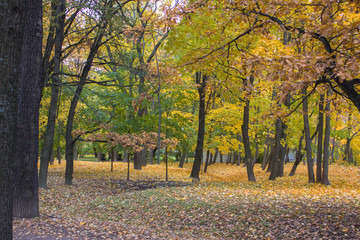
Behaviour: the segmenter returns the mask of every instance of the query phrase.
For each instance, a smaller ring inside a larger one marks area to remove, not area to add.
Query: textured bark
[[[250,101],[249,96],[245,99],[245,103],[243,115],[243,123],[241,127],[242,131],[242,140],[244,145],[245,157],[245,162],[247,171],[248,181],[256,182],[256,179],[253,168],[254,168],[254,163],[252,158],[251,147],[250,149],[249,129],[249,125],[250,105]],[[245,89],[249,88],[249,90],[252,86],[254,80],[252,75],[251,77],[245,81],[244,84]],[[252,93],[250,92],[247,94],[249,95]]]
[[[7,240],[12,239],[12,217],[13,195],[12,168],[13,167],[16,142],[17,106],[17,85],[19,77],[19,69],[23,32],[24,34],[24,27],[23,23],[25,14],[21,5],[21,1],[16,1],[0,0],[1,11],[0,12],[0,41],[1,45],[0,58],[0,134],[0,239]]]
[[[328,170],[329,168],[330,148],[330,136],[331,130],[330,121],[331,123],[330,114],[330,102],[328,101],[325,107],[326,116],[325,123],[325,127],[324,144],[324,148],[323,165],[322,180],[322,184],[326,185],[330,185],[329,178]]]
[[[317,140],[318,140],[317,150],[316,169],[316,182],[321,183],[322,173],[322,164],[323,146],[323,142],[324,114],[324,96],[322,93],[320,96],[319,106],[318,125],[318,136]]]
[[[290,173],[289,176],[294,176],[298,165],[299,165],[302,159],[303,155],[301,152],[302,148],[302,142],[304,138],[304,134],[303,134],[300,139],[299,141],[298,150],[297,148],[296,158]]]
[[[198,126],[198,130],[197,143],[195,153],[195,157],[190,177],[194,179],[200,180],[199,176],[203,154],[203,150],[205,131],[205,114],[206,116],[205,107],[205,93],[206,89],[207,77],[206,75],[202,75],[201,72],[197,72],[195,77],[196,79],[196,84],[198,84],[197,91],[198,89],[199,97],[199,109]]]
[[[186,156],[187,155],[183,153],[181,156],[180,160],[179,165],[178,167],[181,168],[183,168]]]
[[[210,161],[211,161],[210,158],[210,150],[207,150],[206,157],[206,159],[204,169],[204,173],[208,172],[207,171],[208,166]]]
[[[303,100],[303,113],[304,125],[305,141],[306,145],[305,146],[307,162],[308,173],[309,183],[314,183],[315,181],[315,177],[313,168],[312,149],[311,144],[310,127],[308,113],[308,103],[306,97],[307,93],[306,88],[302,88]]]
[[[52,79],[51,96],[50,104],[48,114],[47,124],[43,144],[40,155],[39,185],[42,188],[47,188],[47,181],[48,167],[53,149],[54,138],[56,122],[57,114],[58,103],[60,84],[61,82],[60,77],[60,73],[61,55],[62,47],[64,36],[64,26],[65,18],[66,0],[58,0],[57,3],[55,23],[56,29],[55,42],[54,65],[53,73],[51,79]]]
[[[269,179],[270,180],[275,180],[277,176],[278,158],[279,160],[280,155],[280,151],[281,145],[280,141],[281,137],[281,129],[282,123],[280,118],[278,118],[275,123],[275,131],[274,146],[274,150],[271,160],[271,173]]]
[[[25,0],[22,5],[26,16],[24,20],[24,33],[20,66],[18,70],[20,73],[18,85],[18,94],[16,146],[14,168],[13,176],[15,180],[14,185],[13,216],[30,218],[39,216],[38,179],[38,171],[37,167],[38,157],[38,141],[40,92],[41,74],[42,40],[42,1],[38,0]]]

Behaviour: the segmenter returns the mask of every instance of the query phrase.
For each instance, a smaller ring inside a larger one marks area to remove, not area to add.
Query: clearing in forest
[[[114,171],[110,173],[110,162],[87,162],[75,161],[74,186],[64,186],[64,172],[65,164],[51,166],[49,173],[49,189],[40,189],[40,202],[41,214],[40,218],[20,220],[14,219],[14,239],[360,239],[360,168],[335,165],[330,165],[330,174],[331,186],[307,183],[306,166],[300,165],[294,178],[286,176],[273,181],[267,181],[269,174],[255,166],[255,172],[258,181],[254,183],[247,182],[246,169],[240,166],[221,164],[210,165],[207,173],[200,176],[201,180],[200,184],[192,184],[189,178],[191,165],[180,168],[171,163],[169,170],[169,183],[165,182],[165,165],[148,165],[141,171],[130,170],[131,182],[126,181],[126,163],[115,162]],[[291,167],[289,163],[285,167],[285,174],[289,173]]]

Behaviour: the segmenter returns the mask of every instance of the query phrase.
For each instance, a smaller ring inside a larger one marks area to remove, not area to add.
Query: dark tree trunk
[[[275,152],[275,143],[274,138],[271,145],[271,150],[268,156],[267,161],[267,168],[266,172],[270,172],[271,174],[272,169],[272,165],[273,165],[272,161],[274,157],[273,156]]]
[[[272,163],[271,169],[271,173],[269,179],[270,180],[275,180],[277,176],[278,158],[279,160],[280,155],[281,141],[280,143],[281,137],[281,129],[282,123],[280,118],[277,118],[276,122],[275,123],[275,131],[274,146],[274,150],[271,160],[271,165]]]
[[[223,154],[220,154],[220,163],[223,163]]]
[[[199,95],[199,107],[198,130],[197,143],[195,153],[195,157],[190,177],[194,179],[200,180],[199,176],[203,154],[203,148],[205,132],[205,118],[206,114],[205,103],[205,95],[206,89],[207,77],[206,75],[202,75],[201,72],[197,72],[196,75],[196,84],[198,84],[198,87],[197,87]]]
[[[254,168],[254,165],[250,146],[249,131],[249,125],[250,105],[250,98],[251,92],[246,93],[250,96],[246,97],[243,115],[243,123],[241,127],[242,131],[242,138],[244,146],[245,156],[245,162],[247,171],[248,181],[250,181],[255,182],[256,180],[253,168]],[[253,76],[250,76],[249,79],[245,80],[244,84],[244,88],[247,89],[247,88],[251,89],[254,80]]]
[[[183,168],[186,156],[186,154],[182,154],[180,160],[179,166],[177,167],[182,168]]]
[[[319,128],[318,129],[318,141],[317,150],[316,169],[316,182],[320,183],[322,182],[321,177],[322,179],[322,166],[323,142],[324,116],[324,96],[322,93],[320,96],[319,107],[319,111],[318,124]]]
[[[78,160],[78,156],[77,145],[78,145],[75,141],[73,151],[73,160]]]
[[[210,156],[210,150],[207,150],[206,157],[206,159],[204,169],[204,173],[208,172],[207,171],[208,165],[209,165],[209,161],[210,159],[209,160]]]
[[[41,20],[42,8],[41,1],[28,0],[24,1],[7,1],[1,0],[0,23],[0,41],[1,45],[0,56],[1,61],[0,68],[0,156],[0,233],[0,239],[8,240],[12,239],[12,222],[13,200],[18,201],[14,206],[20,213],[21,217],[25,217],[27,209],[21,209],[29,204],[31,217],[32,217],[35,202],[33,201],[37,196],[37,146],[38,107],[40,95],[41,53]],[[21,144],[25,144],[24,148],[19,153],[17,146],[19,142],[18,136],[28,136],[32,137],[21,139]],[[24,122],[18,114],[22,114],[26,111],[24,118],[30,120],[18,130],[17,127]],[[18,192],[25,187],[29,187],[25,192]],[[35,97],[29,102],[28,97]],[[32,76],[29,80],[25,76]],[[28,105],[32,109],[25,109]],[[31,152],[22,152],[27,149]],[[29,197],[23,195],[30,193]],[[25,97],[20,95],[25,93]],[[19,157],[24,157],[24,159],[19,159]],[[24,169],[19,169],[19,167],[24,167]]]
[[[141,164],[142,158],[141,160],[142,156],[141,151],[139,152],[134,153],[134,169],[139,170],[143,169],[142,168],[142,162]]]
[[[314,183],[315,179],[313,167],[312,150],[311,143],[310,128],[308,112],[308,103],[306,97],[307,93],[306,88],[302,88],[303,100],[303,113],[304,125],[305,141],[306,145],[305,146],[307,162],[308,173],[309,183]]]
[[[12,168],[14,163],[16,148],[17,108],[17,87],[20,76],[18,68],[20,64],[22,40],[24,32],[24,21],[23,17],[26,15],[24,11],[16,12],[12,9],[23,9],[20,3],[15,1],[0,0],[1,9],[0,14],[0,41],[1,45],[0,58],[1,59],[0,70],[0,157],[0,239],[7,240],[12,240],[12,217],[13,195]]]
[[[262,164],[261,166],[262,170],[266,170],[264,169],[266,168],[268,159],[270,142],[269,132],[268,132],[265,142],[264,146],[264,150],[263,155]]]
[[[60,144],[57,148],[57,156],[58,164],[61,164],[61,151]]]
[[[23,10],[26,10],[26,17],[24,20],[24,34],[21,59],[19,70],[20,74],[18,85],[17,132],[16,137],[17,147],[15,155],[15,170],[13,174],[15,181],[14,187],[13,212],[13,217],[30,218],[39,216],[38,178],[38,170],[37,166],[38,160],[38,148],[39,110],[40,96],[41,74],[42,46],[42,1],[28,0],[24,2]]]
[[[123,154],[123,160],[124,162],[128,162],[129,156],[129,155],[128,151],[125,150]]]
[[[297,148],[296,158],[290,173],[289,176],[294,176],[295,173],[298,165],[299,165],[302,159],[303,155],[301,152],[302,148],[302,142],[304,138],[304,134],[303,134],[300,139],[299,141],[298,150]]]
[[[102,16],[101,25],[97,34],[97,35],[93,41],[90,51],[83,69],[80,78],[79,82],[72,100],[71,102],[69,111],[67,119],[66,132],[65,136],[66,144],[65,156],[66,160],[65,185],[72,185],[73,173],[73,150],[76,139],[73,139],[72,133],[76,107],[79,100],[86,81],[94,60],[95,56],[99,49],[102,44],[102,39],[105,33],[105,29],[107,25],[108,18],[107,14],[103,13],[104,15]]]
[[[325,127],[324,146],[324,150],[323,165],[322,180],[322,184],[326,185],[330,185],[328,171],[329,167],[330,149],[330,136],[331,130],[330,121],[331,123],[330,114],[330,103],[328,99],[325,108],[326,116],[325,123]],[[329,92],[328,90],[328,94],[329,96]]]
[[[219,154],[218,149],[216,149],[215,154],[214,153],[212,164],[215,164],[217,160],[218,152]]]
[[[60,85],[61,81],[60,78],[60,74],[61,54],[64,35],[65,10],[66,6],[66,0],[58,0],[57,2],[55,23],[56,27],[55,44],[54,63],[54,67],[52,77],[51,97],[49,109],[48,114],[48,118],[45,135],[44,137],[43,146],[41,150],[40,159],[39,182],[39,186],[42,188],[47,188],[47,182],[48,166],[51,159],[51,155],[53,151],[53,146],[57,113],[58,102]]]
[[[149,162],[152,166],[153,164],[154,153],[153,149],[151,149],[147,152],[149,152]]]

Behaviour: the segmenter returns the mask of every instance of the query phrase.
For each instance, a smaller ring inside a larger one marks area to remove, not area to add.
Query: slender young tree
[[[201,164],[203,156],[203,149],[205,133],[205,119],[206,113],[205,106],[206,108],[205,99],[206,95],[205,95],[208,78],[206,74],[202,74],[201,72],[197,72],[195,75],[195,80],[197,85],[197,89],[199,94],[199,105],[198,126],[198,130],[197,143],[195,153],[195,157],[190,177],[194,179],[200,180],[199,174],[200,172]]]
[[[330,185],[329,176],[328,170],[329,170],[330,147],[330,138],[331,128],[330,124],[331,120],[330,115],[330,103],[328,97],[327,100],[325,108],[325,112],[326,116],[325,117],[325,126],[324,145],[324,153],[323,160],[322,179],[322,184],[326,185]],[[328,92],[327,96],[329,97],[330,90],[328,90]]]
[[[324,118],[324,94],[320,94],[319,106],[318,125],[318,135],[317,139],[318,141],[317,150],[316,169],[316,182],[321,183],[322,171],[322,166],[323,146],[323,138]]]
[[[256,182],[256,178],[253,170],[254,166],[254,162],[252,158],[251,147],[250,149],[249,129],[249,125],[250,105],[250,100],[249,96],[247,96],[245,102],[243,117],[242,131],[242,135],[245,152],[245,160],[248,178],[248,181]],[[253,76],[250,76],[248,80],[247,78],[244,83],[245,89],[249,88],[250,90],[251,88],[252,83],[253,85],[254,80]],[[250,91],[248,94],[251,95]]]
[[[308,109],[307,92],[306,88],[302,88],[303,100],[303,116],[304,126],[305,142],[305,146],[307,162],[308,173],[309,183],[314,183],[315,181],[315,177],[313,168],[313,164],[312,151],[311,144],[310,127],[308,111]]]
[[[48,167],[51,157],[53,150],[53,146],[57,113],[58,102],[60,86],[61,81],[60,78],[60,73],[61,55],[62,47],[64,36],[65,12],[66,6],[66,0],[58,0],[57,3],[55,22],[56,29],[55,40],[54,65],[52,77],[51,96],[50,104],[48,114],[48,119],[43,143],[40,155],[39,185],[39,186],[43,188],[47,188],[47,175]]]

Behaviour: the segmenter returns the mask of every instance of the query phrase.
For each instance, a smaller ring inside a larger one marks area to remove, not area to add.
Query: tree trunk
[[[274,146],[274,150],[273,155],[271,159],[272,166],[271,167],[271,173],[269,179],[270,180],[275,180],[277,176],[278,160],[280,156],[280,152],[281,144],[280,139],[281,141],[281,129],[282,123],[280,118],[277,118],[276,122],[275,123],[275,133]]]
[[[27,14],[25,11],[14,12],[13,9],[22,9],[21,2],[8,1],[0,0],[1,9],[0,14],[0,40],[1,46],[0,57],[1,61],[0,68],[0,131],[0,206],[0,239],[8,240],[12,240],[12,217],[13,195],[12,167],[14,163],[16,150],[17,109],[17,87],[20,76],[18,69],[20,64],[21,54],[22,39],[24,32],[24,21],[23,17]]]
[[[306,145],[305,146],[307,162],[308,173],[309,183],[314,183],[315,179],[313,167],[312,150],[311,144],[310,127],[308,113],[308,103],[306,97],[307,93],[306,88],[302,88],[303,100],[303,113],[304,125],[305,141]]]
[[[65,10],[66,6],[66,0],[58,0],[57,2],[55,23],[56,27],[55,44],[54,63],[54,67],[52,77],[51,97],[49,109],[48,114],[48,118],[46,130],[40,156],[39,184],[40,188],[47,188],[47,182],[48,166],[51,159],[51,155],[53,151],[53,146],[55,130],[57,114],[58,102],[60,85],[61,81],[60,78],[60,74],[61,54],[64,35]]]
[[[37,172],[38,142],[37,134],[38,118],[38,107],[40,95],[41,42],[41,17],[42,10],[41,1],[1,1],[0,22],[0,41],[1,45],[0,56],[0,130],[0,205],[0,239],[8,240],[12,239],[12,218],[13,204],[15,211],[20,211],[21,218],[25,216],[27,209],[21,208],[30,206],[29,214],[33,216],[34,205],[38,203],[33,201],[37,196]],[[19,143],[24,144],[20,152],[18,152]],[[30,122],[23,122],[22,117]],[[27,137],[19,140],[18,136]],[[13,199],[18,202],[13,203]],[[27,150],[31,152],[22,152]],[[26,190],[21,192],[22,188]]]
[[[75,110],[85,84],[96,54],[98,50],[102,44],[102,39],[105,33],[104,29],[105,30],[109,16],[105,12],[103,14],[101,22],[98,33],[93,41],[90,51],[83,69],[80,78],[79,82],[72,100],[70,106],[69,113],[68,113],[65,138],[66,142],[66,146],[65,155],[66,160],[65,185],[71,185],[73,177],[73,151],[74,145],[76,140],[72,137],[73,124],[75,116]]]
[[[301,152],[302,148],[302,142],[304,138],[304,134],[303,134],[300,139],[299,141],[298,150],[297,148],[296,158],[290,173],[289,176],[294,176],[295,173],[298,165],[299,165],[302,159],[303,155]]]
[[[209,160],[210,156],[210,150],[207,150],[206,157],[205,165],[204,169],[204,173],[208,172],[207,171],[208,166],[209,164],[209,162],[210,158]]]
[[[128,162],[129,156],[129,155],[128,151],[125,150],[123,154],[123,162]]]
[[[153,164],[154,153],[153,149],[151,149],[147,152],[149,152],[149,161],[152,166]]]
[[[15,179],[14,187],[13,212],[13,217],[30,218],[39,216],[38,176],[38,170],[37,165],[38,161],[39,113],[41,74],[42,46],[42,2],[29,0],[23,3],[22,10],[26,11],[26,16],[23,23],[25,26],[20,65],[18,69],[20,76],[18,84],[17,132],[16,137],[16,144],[17,148],[15,154],[14,171],[13,176]]]
[[[61,164],[61,151],[60,144],[57,148],[57,156],[58,164]]]
[[[321,177],[322,179],[322,166],[323,142],[324,116],[324,95],[322,94],[320,95],[319,108],[319,115],[318,120],[319,124],[318,137],[317,153],[316,166],[316,182],[320,183],[322,182]]]
[[[323,166],[322,179],[322,184],[326,185],[330,185],[328,173],[329,166],[330,150],[330,136],[331,130],[330,121],[331,123],[330,114],[330,103],[328,99],[325,107],[326,116],[325,123],[325,128],[324,145],[324,149]],[[328,97],[329,95],[330,89],[328,92]]]
[[[183,168],[186,156],[186,154],[182,154],[180,160],[179,166],[177,167],[182,168]]]
[[[247,171],[248,181],[250,181],[255,182],[256,180],[255,175],[253,170],[254,166],[250,145],[249,132],[249,125],[250,105],[250,98],[251,92],[250,90],[247,94],[248,96],[246,97],[243,115],[243,123],[241,127],[242,131],[242,138],[244,146],[245,156],[245,162]],[[250,89],[252,87],[254,80],[253,76],[248,77],[250,78],[244,81],[244,87],[245,89],[249,88]]]
[[[79,144],[75,143],[74,142],[73,155],[73,160],[78,160],[78,156],[77,145]]]
[[[194,179],[200,180],[199,176],[203,154],[203,148],[205,132],[205,118],[206,114],[205,103],[205,95],[206,89],[207,77],[206,75],[202,75],[201,72],[197,72],[196,75],[196,84],[198,84],[198,87],[197,87],[199,95],[199,109],[198,130],[197,143],[195,153],[195,157],[190,177]]]
[[[142,168],[142,156],[141,151],[139,152],[134,153],[134,169],[139,170],[143,169]]]

